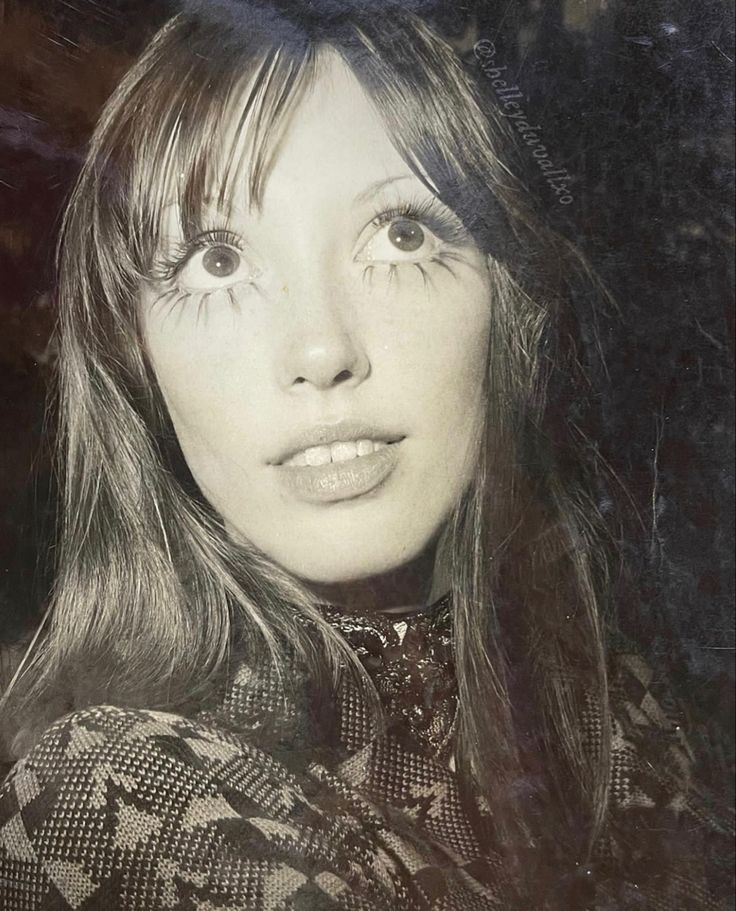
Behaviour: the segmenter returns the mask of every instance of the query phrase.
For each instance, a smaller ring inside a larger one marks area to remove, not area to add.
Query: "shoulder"
[[[614,797],[622,807],[649,806],[654,797],[638,793],[635,780],[637,771],[646,771],[663,781],[668,781],[672,791],[670,803],[677,800],[677,794],[685,794],[691,786],[695,757],[687,736],[683,710],[676,701],[670,687],[640,655],[629,652],[614,655],[611,662],[610,685],[613,731],[612,745],[615,781]],[[665,795],[658,795],[660,805]]]
[[[0,793],[0,895],[9,907],[23,907],[18,896],[28,891],[35,900],[28,907],[83,907],[94,898],[101,905],[100,889],[108,899],[128,869],[132,871],[146,857],[164,859],[166,832],[177,824],[194,832],[199,821],[214,822],[231,811],[218,804],[207,773],[208,752],[223,755],[218,742],[209,743],[186,719],[162,713],[101,706],[73,713],[52,724],[31,751],[14,766]],[[170,864],[170,874],[152,874],[143,888],[153,896],[161,889],[171,889],[179,870]]]
[[[50,813],[56,805],[84,803],[89,818],[96,812],[105,815],[110,808],[123,806],[129,796],[155,801],[157,790],[165,792],[168,782],[176,781],[178,801],[205,789],[213,773],[238,751],[215,731],[194,723],[181,716],[155,711],[124,709],[108,706],[98,706],[69,714],[51,725],[29,753],[14,766],[5,782],[0,803],[0,823],[12,812],[14,800],[20,808],[30,800],[40,799],[44,810]],[[174,804],[170,803],[158,812],[170,812]],[[32,814],[40,819],[43,814]]]
[[[641,807],[667,809],[679,814],[692,813],[716,830],[721,830],[726,834],[733,830],[733,816],[714,802],[710,811],[707,793],[698,781],[699,755],[689,720],[690,712],[686,703],[678,699],[671,684],[665,675],[632,650],[613,654],[610,665],[610,692],[613,732],[612,749],[613,781],[613,801],[622,809]]]
[[[26,757],[16,764],[0,793],[0,906],[27,909],[100,907],[104,898],[109,908],[206,907],[216,898],[235,907],[266,908],[280,896],[320,907],[349,887],[340,850],[347,847],[355,857],[371,858],[371,847],[354,807],[334,796],[329,811],[319,794],[326,787],[304,768],[301,772],[233,735],[183,717],[156,711],[128,710],[105,706],[73,713],[54,724]],[[383,897],[390,908],[391,870],[377,869],[360,875],[353,870],[351,885]]]
[[[686,707],[677,699],[665,676],[632,650],[612,653],[609,670],[611,722],[609,827],[599,846],[599,858],[618,878],[627,901],[657,901],[672,909],[717,909],[733,889],[729,872],[734,828],[733,814],[701,785],[698,779],[699,762],[688,727]]]

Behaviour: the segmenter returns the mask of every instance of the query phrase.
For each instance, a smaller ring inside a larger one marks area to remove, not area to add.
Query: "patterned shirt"
[[[75,712],[53,724],[32,751],[13,768],[0,794],[0,907],[6,911],[61,909],[120,911],[476,911],[538,910],[518,903],[503,857],[489,843],[484,801],[468,798],[455,773],[452,749],[457,700],[452,653],[452,612],[445,598],[423,611],[366,617],[325,607],[326,614],[356,651],[376,684],[389,724],[378,732],[354,684],[345,681],[335,695],[338,721],[333,749],[303,749],[304,718],[298,705],[281,705],[279,676],[269,667],[238,666],[219,705],[190,718],[158,711],[99,706]],[[666,701],[655,698],[651,672],[638,657],[622,654],[612,660],[614,715],[611,804],[608,823],[591,863],[570,858],[543,903],[559,909],[706,911],[727,908],[729,874],[713,858],[729,856],[731,817],[711,808],[690,782],[693,759],[680,724]],[[265,713],[278,715],[280,729],[291,736],[271,738],[267,749],[255,732]],[[592,750],[602,734],[593,708],[581,722]]]

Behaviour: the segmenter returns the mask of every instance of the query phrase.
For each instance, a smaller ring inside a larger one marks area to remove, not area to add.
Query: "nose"
[[[319,288],[313,284],[299,292],[284,290],[284,318],[286,325],[284,344],[280,355],[279,376],[282,388],[295,393],[307,387],[325,390],[341,385],[356,386],[363,382],[370,373],[370,362],[349,304],[340,286],[321,284]]]

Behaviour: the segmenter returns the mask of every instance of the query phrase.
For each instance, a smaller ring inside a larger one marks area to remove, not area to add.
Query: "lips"
[[[274,465],[284,465],[297,458],[297,465],[316,466],[350,460],[367,456],[386,445],[398,442],[404,438],[404,434],[391,428],[387,428],[353,420],[344,420],[336,423],[320,425],[297,432],[281,451],[268,463]]]
[[[347,462],[357,458],[362,458],[390,444],[380,440],[361,439],[357,441],[338,441],[328,445],[310,447],[295,454],[284,462],[284,466],[296,466],[301,467],[308,466],[315,467],[327,464]]]
[[[272,464],[283,487],[298,499],[312,504],[325,504],[356,499],[375,492],[386,483],[398,465],[403,434],[353,421],[344,421],[336,424],[319,426],[297,435],[289,446]]]

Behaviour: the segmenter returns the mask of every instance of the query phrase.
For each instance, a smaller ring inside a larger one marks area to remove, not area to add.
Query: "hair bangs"
[[[410,16],[397,16],[388,41],[381,22],[365,17],[341,52],[382,116],[395,147],[421,181],[460,217],[481,248],[500,262],[522,261],[521,250],[514,249],[508,209],[514,207],[516,200],[508,196],[511,182],[500,151],[502,135],[511,136],[508,124],[480,102],[477,89],[453,49],[423,22]]]
[[[171,206],[176,211],[177,229],[185,242],[205,230],[209,217],[214,211],[228,219],[236,206],[261,207],[266,175],[288,115],[313,72],[313,54],[306,52],[297,60],[281,46],[264,50],[255,62],[241,50],[241,60],[224,65],[220,62],[213,73],[208,60],[192,66],[177,86],[157,94],[148,117],[148,127],[137,137],[129,183],[131,192],[127,222],[131,229],[126,240],[139,275],[149,276],[172,222],[166,214]],[[245,184],[248,198],[241,201]]]

